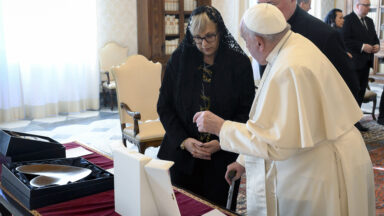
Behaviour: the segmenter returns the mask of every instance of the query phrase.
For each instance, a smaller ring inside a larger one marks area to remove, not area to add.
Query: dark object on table
[[[108,190],[113,189],[113,175],[83,158],[80,157],[76,158],[67,158],[38,161],[18,162],[6,164],[3,164],[1,176],[1,182],[4,188],[10,192],[14,196],[28,209],[35,209],[52,204],[74,199],[80,197]],[[64,185],[50,185],[43,187],[34,187],[29,183],[36,175],[25,174],[17,171],[16,168],[23,165],[42,164],[40,163],[81,167],[90,169],[92,173],[86,177],[78,181],[69,183]]]
[[[8,162],[26,161],[47,159],[58,158],[66,158],[65,150],[64,146],[58,142],[48,137],[30,134],[18,132],[9,131],[5,130],[0,130],[0,157]]]

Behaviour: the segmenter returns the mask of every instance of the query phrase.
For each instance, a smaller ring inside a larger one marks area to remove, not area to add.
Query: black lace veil
[[[191,17],[205,12],[208,16],[210,20],[214,22],[217,26],[217,29],[220,36],[220,40],[219,47],[218,51],[220,51],[220,48],[227,48],[232,50],[243,55],[246,55],[242,49],[233,37],[226,27],[223,20],[221,15],[218,10],[211,6],[200,6],[195,9],[192,13],[190,17],[190,18],[186,32],[186,34],[178,49],[182,49],[184,53],[185,49],[189,49],[195,47],[193,36],[190,31],[189,29],[191,24]]]

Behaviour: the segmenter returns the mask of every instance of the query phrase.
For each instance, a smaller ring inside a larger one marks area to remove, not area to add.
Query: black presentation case
[[[65,150],[64,146],[58,142],[48,137],[30,134],[26,133],[16,132],[5,130],[0,130],[0,158],[1,162],[11,162],[26,161],[47,159],[56,158],[66,158]]]
[[[4,188],[10,192],[15,197],[26,207],[29,209],[34,209],[61,202],[109,190],[114,188],[113,174],[112,174],[81,157],[75,158],[67,158],[44,160],[38,161],[16,162],[5,164],[2,165],[1,181]],[[56,164],[81,167],[91,169],[92,173],[88,176],[75,182],[70,182],[64,185],[53,185],[41,187],[34,187],[29,184],[29,181],[37,176],[35,175],[24,174],[17,171],[16,167],[29,164]]]

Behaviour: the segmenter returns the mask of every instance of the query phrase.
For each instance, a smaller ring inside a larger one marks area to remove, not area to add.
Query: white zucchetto
[[[244,23],[248,29],[256,33],[268,35],[271,34],[276,34],[281,32],[287,27],[287,23],[283,14],[278,8],[273,5],[265,3],[260,3],[248,9],[245,13],[243,17]]]

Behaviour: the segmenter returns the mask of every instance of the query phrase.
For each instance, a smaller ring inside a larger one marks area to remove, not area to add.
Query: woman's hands
[[[212,140],[209,142],[203,143],[202,146],[205,150],[211,154],[212,154],[220,150],[221,150],[221,148],[218,140]]]
[[[185,149],[191,153],[193,157],[202,159],[206,160],[210,160],[211,158],[211,154],[203,148],[201,147],[203,144],[203,143],[193,138],[187,138],[184,142]]]
[[[191,153],[193,157],[202,159],[206,160],[210,160],[212,154],[222,149],[221,148],[218,140],[214,140],[204,143],[201,142],[193,138],[188,138],[184,141],[184,145],[187,151]],[[194,116],[192,121],[197,124],[199,132],[207,132],[218,136],[220,132],[224,120],[216,115],[209,111],[205,111],[201,112],[197,112]]]
[[[184,142],[185,149],[191,153],[193,157],[202,159],[206,160],[210,160],[212,154],[220,150],[221,149],[219,144],[218,140],[213,140],[209,142],[205,143],[203,143],[193,138],[187,138]]]

